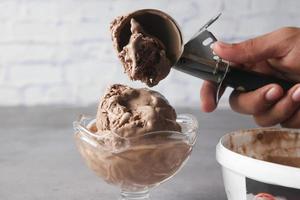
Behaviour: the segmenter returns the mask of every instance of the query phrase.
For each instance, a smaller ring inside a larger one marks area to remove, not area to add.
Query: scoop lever
[[[247,71],[230,65],[230,63],[215,55],[211,47],[213,43],[217,41],[216,37],[206,29],[220,17],[221,13],[220,13],[208,21],[184,46],[183,52],[180,58],[173,68],[196,77],[216,83],[218,88],[216,96],[216,102],[218,102],[220,98],[221,88],[228,86],[236,90],[243,91],[251,91],[259,88],[263,86],[271,83],[275,83],[280,85],[284,90],[287,90],[297,83],[278,78],[251,71]]]

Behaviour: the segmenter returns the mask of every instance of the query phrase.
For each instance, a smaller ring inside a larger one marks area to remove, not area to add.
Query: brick
[[[60,26],[58,26],[54,23],[33,22],[25,23],[20,23],[12,21],[11,23],[3,24],[6,25],[7,30],[3,33],[1,33],[1,35],[0,42],[15,41],[29,41],[50,42],[57,42],[64,28]]]
[[[251,9],[252,13],[264,13],[272,11],[276,11],[275,12],[280,8],[279,3],[280,5],[280,1],[282,2],[282,0],[263,0],[265,1],[256,0],[252,0],[251,3]],[[284,1],[286,5],[286,3],[288,1]],[[296,1],[291,1],[294,2]]]
[[[86,43],[78,45],[77,44],[73,45],[72,46],[69,50],[70,55],[68,56],[74,57],[74,56],[79,59],[88,60],[97,60],[101,62],[115,62],[119,61],[117,57],[117,54],[113,48],[112,41],[111,43],[110,38],[108,42],[105,42],[97,41],[93,42],[85,41]]]
[[[43,64],[47,64],[55,66],[62,65],[72,62],[77,62],[83,60],[97,60],[97,62],[105,62],[118,61],[111,42],[103,42],[96,40],[91,39],[79,42],[75,42],[72,44],[65,44],[57,43],[59,44],[39,43],[14,43],[12,42],[8,43],[0,44],[0,53],[2,56],[1,62],[5,64],[20,64],[24,65]]]
[[[166,1],[164,0],[159,2],[155,1],[151,1],[143,2],[137,0],[131,1],[133,0],[118,0],[111,4],[113,17],[116,16],[128,13],[139,9],[148,8],[153,8],[160,9],[162,8]]]
[[[20,4],[20,6],[25,10],[25,12],[22,16],[22,18],[18,21],[25,22],[56,22],[60,20],[61,16],[60,14],[62,10],[61,9],[65,3],[63,2],[67,2],[64,0],[59,2],[55,0],[56,1],[35,1],[27,0]]]
[[[39,85],[28,87],[23,90],[23,104],[27,105],[48,104],[62,104],[60,103],[69,104],[75,104],[75,96],[70,86],[66,85],[61,85],[57,84],[59,85],[48,86],[50,85]]]
[[[76,98],[78,105],[88,105],[92,103],[98,103],[99,101],[99,100],[104,93],[105,89],[106,89],[105,85],[98,85],[98,87],[91,87],[84,85],[82,85],[77,87],[77,93]]]
[[[48,84],[60,83],[62,80],[62,71],[60,68],[52,67],[48,65],[24,66],[20,65],[22,66],[11,66],[10,68],[9,75],[10,79],[7,81],[12,85],[18,87],[35,84],[43,84],[47,83]]]
[[[282,0],[278,0],[278,2],[276,8],[274,10],[276,11],[274,12],[276,15],[277,10],[278,11],[285,13],[294,13],[295,15],[299,17],[299,3],[300,5],[299,1],[295,0],[288,0],[290,1]],[[297,18],[297,17],[294,19],[296,22]],[[255,0],[257,1],[259,0]]]
[[[22,102],[21,95],[21,91],[16,88],[12,87],[0,87],[0,105],[7,106],[11,106],[20,105]]]
[[[0,22],[1,25],[0,40],[1,43],[6,43],[11,41],[15,41],[13,40],[15,39],[12,34],[13,24],[11,21],[7,22],[2,22],[4,21]]]
[[[220,18],[215,24],[210,27],[210,29],[214,34],[218,40],[224,40],[228,42],[232,42],[233,40],[237,38],[241,38],[243,36],[237,34],[237,30],[239,27],[238,19],[237,21],[236,18],[225,15],[224,15],[220,17]]]
[[[10,43],[6,43],[4,44],[0,44],[0,53],[2,61],[2,62],[9,63],[15,63],[40,61],[45,62],[47,61],[50,62],[54,59],[56,54],[59,53],[60,47],[61,46],[55,45],[48,45],[43,43],[41,44],[32,44],[28,43],[22,44]]]
[[[45,104],[45,96],[47,88],[48,87],[39,86],[35,86],[27,87],[23,89],[23,104],[31,106],[29,105]]]
[[[243,14],[251,12],[251,1],[247,1],[233,0],[224,0],[224,11],[228,11],[228,13],[237,14]]]
[[[119,78],[123,77],[123,80],[127,78],[125,74],[123,74],[123,71],[122,66],[114,63],[108,62],[102,62],[104,63],[99,62],[83,61],[78,63],[74,63],[70,65],[66,65],[64,68],[65,82],[69,84],[76,85],[91,85],[91,87],[97,87],[98,85],[102,85],[107,83],[112,80],[116,80],[116,76],[120,80]]]
[[[243,36],[246,38],[254,37],[260,35],[273,31],[279,28],[284,26],[291,25],[291,20],[287,15],[286,17],[282,15],[275,16],[271,15],[268,15],[264,16],[253,16],[241,19],[239,22],[240,22],[239,26],[236,33],[237,36]]]
[[[45,95],[45,103],[48,104],[53,104],[51,103],[60,104],[76,104],[76,99],[75,92],[71,85],[64,84],[66,85],[56,85],[58,86],[52,85],[54,86],[49,87]]]
[[[5,76],[6,71],[5,71],[4,67],[0,65],[0,85],[3,85],[4,84]]]
[[[67,23],[61,26],[55,23],[51,22],[32,22],[24,23],[12,22],[10,23],[4,23],[2,27],[4,31],[0,35],[0,42],[5,43],[8,41],[15,42],[13,41],[26,42],[39,42],[41,43],[46,42],[54,44],[61,43],[65,43],[77,41],[93,39],[93,40],[98,39],[106,38],[106,40],[110,39],[109,32],[109,21],[105,27],[104,27],[97,23],[87,23],[83,22],[71,23]]]
[[[21,8],[23,7],[19,5],[18,1],[14,0],[10,0],[12,1],[1,1],[0,4],[0,11],[1,9],[0,16],[0,21],[7,21],[20,17],[20,15],[24,14],[24,8]],[[13,15],[13,19],[12,17]]]
[[[89,23],[97,22],[100,26],[104,25],[105,27],[109,24],[106,23],[111,20],[110,19],[114,17],[113,13],[112,12],[113,8],[112,7],[113,4],[109,1],[91,1],[82,0],[78,1],[73,1],[70,3],[66,3],[63,5],[65,6],[60,9],[61,11],[61,19],[64,21],[75,21],[73,20]]]
[[[102,39],[103,37],[107,40],[110,38],[108,29],[109,27],[108,25],[106,26],[96,23],[89,23],[81,22],[79,23],[71,23],[64,26],[63,27],[60,33],[60,37],[59,40],[62,41],[67,42],[71,42],[90,39]]]
[[[197,103],[194,105],[198,106],[199,104],[199,89],[200,85],[203,81],[198,78],[196,78],[178,71],[176,70],[172,70],[170,74],[154,89],[156,89],[162,93],[168,100],[171,104],[171,105],[178,106],[182,106],[182,105],[186,106],[191,103]],[[180,94],[178,94],[174,95],[174,91],[180,91]]]
[[[145,85],[137,81],[133,82],[129,80],[125,74],[123,74],[117,78],[112,79],[112,78],[108,79],[105,79],[106,75],[98,75],[97,79],[93,79],[91,83],[88,83],[78,82],[78,84],[72,84],[73,89],[76,91],[76,99],[77,105],[86,105],[94,103],[98,103],[100,98],[102,97],[105,91],[110,85],[118,83],[128,85],[132,87],[138,87],[136,88],[145,87]]]

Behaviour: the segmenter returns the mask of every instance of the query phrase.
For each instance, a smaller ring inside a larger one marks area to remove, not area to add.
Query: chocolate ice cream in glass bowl
[[[112,184],[120,188],[121,192],[121,200],[142,199],[149,199],[149,190],[174,176],[181,168],[185,164],[191,153],[197,137],[198,126],[197,121],[193,116],[188,114],[176,115],[175,111],[168,103],[166,99],[157,92],[146,89],[135,89],[121,85],[114,85],[108,89],[99,106],[96,119],[89,117],[81,116],[79,120],[73,123],[75,131],[75,139],[80,153],[90,168],[107,183]]]

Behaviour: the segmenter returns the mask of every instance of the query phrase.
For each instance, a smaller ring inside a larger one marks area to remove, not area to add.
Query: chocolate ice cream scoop
[[[140,10],[130,14],[118,17],[112,22],[110,27],[114,46],[123,65],[125,71],[131,80],[139,80],[151,87],[156,85],[169,74],[171,67],[178,59],[181,53],[182,45],[182,39],[175,22],[171,21],[169,16],[157,10],[146,9],[148,10]]]
[[[124,85],[116,84],[108,88],[107,92],[102,99],[98,108],[96,125],[99,132],[111,131],[122,137],[129,137],[140,136],[153,131],[162,131],[166,130],[171,131],[181,131],[181,128],[176,121],[176,112],[164,97],[157,92],[145,88],[139,89],[135,89]]]
[[[116,185],[120,186],[122,190],[131,192],[144,191],[153,187],[165,180],[173,176],[185,162],[191,153],[192,148],[196,141],[197,121],[189,115],[181,115],[177,117],[175,111],[165,98],[159,93],[145,88],[135,89],[124,85],[116,84],[109,87],[101,100],[98,108],[96,120],[83,117],[78,121],[73,123],[76,131],[75,137],[80,152],[86,161],[89,167],[107,182]]]
[[[130,22],[131,24],[131,32],[132,34],[129,42],[123,49],[119,54],[120,59],[123,64],[126,74],[127,73],[131,80],[139,80],[145,83],[151,87],[157,84],[161,80],[165,78],[170,72],[171,66],[170,62],[166,55],[166,49],[163,43],[157,38],[146,33],[138,22],[132,18]]]

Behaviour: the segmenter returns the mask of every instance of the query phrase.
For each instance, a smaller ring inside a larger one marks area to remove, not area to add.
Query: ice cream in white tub
[[[271,128],[261,128],[257,129],[243,130],[230,133],[222,137],[217,147],[216,156],[217,160],[222,166],[223,179],[226,193],[229,200],[300,200],[300,130],[293,129]]]

